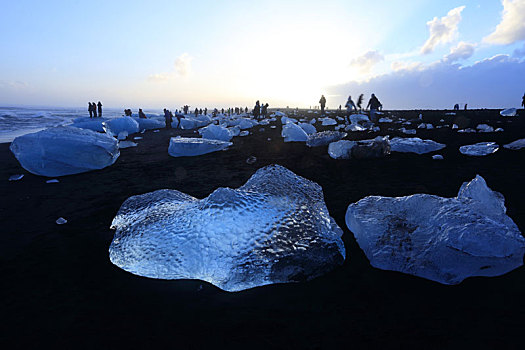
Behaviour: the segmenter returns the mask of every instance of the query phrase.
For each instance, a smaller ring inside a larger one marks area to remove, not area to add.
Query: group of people
[[[264,104],[261,105],[259,100],[257,100],[252,113],[255,119],[263,119],[267,116],[267,112],[269,105],[268,103]]]
[[[147,117],[143,111],[143,110],[139,108],[138,114],[139,118],[146,119],[147,119]],[[124,111],[124,115],[127,116],[131,117],[132,115],[132,110],[130,109],[125,109]]]
[[[163,113],[164,111],[164,114],[166,129],[171,129],[171,128],[173,121],[174,113],[169,110],[165,108],[164,107]],[[180,111],[176,110],[175,115],[178,121],[176,128],[180,128],[181,126],[181,119],[185,118],[184,114],[178,112]],[[197,114],[198,110],[197,112],[196,110],[196,116]]]
[[[91,118],[102,117],[102,105],[100,101],[97,102],[99,103],[92,102],[88,102],[88,110],[90,117]],[[98,115],[97,113],[98,111]]]
[[[376,122],[377,116],[377,111],[382,109],[382,105],[376,96],[372,93],[368,103],[365,109],[370,108],[370,117],[371,121]],[[361,94],[355,104],[350,95],[348,98],[345,107],[348,113],[347,116],[349,119],[349,115],[353,113],[353,111],[357,112],[362,110],[363,94]],[[319,101],[321,108],[321,115],[325,114],[326,99],[323,94]],[[339,106],[340,111],[342,106]]]

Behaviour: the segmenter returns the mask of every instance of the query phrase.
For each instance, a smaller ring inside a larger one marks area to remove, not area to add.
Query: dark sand
[[[59,348],[149,348],[159,344],[172,348],[222,348],[228,346],[254,348],[373,348],[517,348],[522,346],[525,326],[525,267],[495,278],[470,278],[456,286],[447,286],[412,276],[372,268],[345,225],[344,216],[348,205],[368,195],[400,196],[421,193],[450,197],[455,196],[461,184],[480,173],[492,189],[503,193],[510,216],[525,233],[525,151],[500,150],[495,154],[481,158],[462,156],[458,146],[483,141],[497,141],[500,145],[525,137],[525,117],[501,118],[496,111],[463,111],[445,118],[443,111],[424,111],[425,121],[440,124],[438,119],[455,120],[463,127],[484,122],[506,129],[503,133],[460,134],[449,129],[418,130],[417,136],[447,143],[443,161],[432,160],[430,155],[395,154],[379,160],[332,160],[327,153],[327,147],[309,148],[302,143],[282,143],[280,122],[275,130],[267,126],[253,128],[254,135],[234,138],[234,145],[228,150],[197,157],[171,158],[167,152],[169,139],[176,131],[146,132],[136,148],[123,149],[116,164],[103,170],[60,178],[60,183],[46,184],[47,178],[35,176],[22,169],[5,144],[0,144],[0,181],[2,230],[0,238],[1,312],[1,346],[28,348],[55,346]],[[112,265],[108,257],[108,249],[114,233],[108,227],[123,201],[130,196],[165,188],[177,189],[199,198],[205,197],[218,187],[239,187],[261,166],[278,163],[321,185],[330,214],[344,231],[347,259],[343,266],[324,276],[305,283],[266,286],[236,293],[225,292],[209,284],[194,280],[166,281],[137,277]],[[353,133],[348,139],[374,137],[378,134],[397,134],[386,129],[393,125],[383,124],[381,133]],[[419,110],[394,113],[409,118],[417,117]],[[23,180],[7,182],[10,175],[25,173]],[[249,165],[244,161],[251,155],[258,157],[255,164]],[[67,218],[68,224],[54,224],[58,217]]]

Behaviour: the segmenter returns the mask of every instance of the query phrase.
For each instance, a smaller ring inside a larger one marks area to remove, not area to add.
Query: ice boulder
[[[494,132],[494,128],[493,127],[486,124],[481,124],[477,125],[476,129],[481,132]]]
[[[137,121],[131,117],[125,116],[127,117],[122,117],[109,120],[102,123],[104,129],[106,133],[114,137],[118,136],[121,132],[125,131],[129,134],[138,133],[139,131],[139,125]]]
[[[283,125],[281,134],[284,139],[284,142],[303,142],[307,141],[308,137],[307,133],[299,126],[296,124],[292,123],[288,123]]]
[[[222,150],[232,145],[232,143],[230,142],[213,139],[199,138],[183,138],[179,136],[177,137],[171,137],[168,150],[169,155],[175,157],[192,156],[196,156],[205,154],[217,151]]]
[[[113,164],[120,155],[117,140],[106,134],[70,126],[60,126],[46,129],[35,133],[28,134],[15,138],[9,147],[24,169],[34,174],[51,177],[75,174],[104,168]]]
[[[373,266],[381,269],[398,271],[436,281],[445,284],[457,284],[471,276],[497,276],[508,272],[522,265],[525,251],[525,240],[514,222],[507,216],[502,195],[489,189],[483,178],[478,175],[475,179],[462,185],[456,198],[444,198],[433,195],[423,194],[395,198],[375,196],[367,197],[349,206],[346,215],[346,223]]]
[[[520,139],[510,143],[503,146],[504,148],[514,150],[518,150],[524,148],[525,148],[525,139]]]
[[[312,124],[308,123],[300,123],[299,126],[304,130],[306,134],[310,135],[316,133],[317,131],[316,129]]]
[[[348,135],[344,132],[334,131],[324,131],[322,132],[318,132],[314,134],[308,136],[306,143],[308,147],[314,147],[327,145],[333,142],[339,141]]]
[[[220,126],[213,124],[211,124],[207,126],[199,129],[198,131],[200,135],[204,138],[209,139],[213,139],[225,141],[230,141],[233,136],[230,132],[226,127]]]
[[[370,123],[370,120],[367,115],[361,114],[354,114],[350,115],[350,120],[351,124],[357,124],[366,123]]]
[[[499,148],[499,146],[494,142],[481,142],[476,144],[461,146],[459,149],[462,154],[473,156],[485,156],[496,152]]]
[[[339,141],[333,142],[329,144],[328,151],[328,153],[332,159],[348,159],[352,158],[351,156],[352,148],[356,145],[356,141],[340,140]]]
[[[381,123],[389,123],[393,122],[393,120],[387,117],[382,117],[384,118],[380,118],[378,122]]]
[[[246,118],[241,118],[238,125],[239,125],[240,129],[244,130],[247,129],[251,128],[256,125],[258,125],[258,122],[254,120]]]
[[[322,126],[328,126],[335,125],[337,124],[336,120],[333,119],[328,117],[326,117],[322,119]]]
[[[86,117],[84,118],[76,118],[70,126],[71,126],[83,129],[87,129],[99,132],[104,132],[104,129],[102,123],[106,121],[107,121],[107,119],[97,118],[92,118]]]
[[[505,109],[499,112],[501,116],[510,117],[516,116],[517,112],[517,109],[515,108],[507,108],[509,109]]]
[[[162,121],[158,119],[148,118],[137,118],[133,117],[132,119],[136,121],[138,123],[140,132],[141,131],[146,130],[158,129],[164,127],[165,127],[165,122]]]
[[[160,279],[199,279],[209,282],[226,291],[238,291],[263,285],[308,280],[321,275],[342,264],[345,258],[345,249],[341,239],[342,231],[330,216],[325,204],[321,187],[317,184],[301,177],[281,166],[271,165],[260,169],[239,189],[219,188],[205,198],[200,200],[178,191],[166,189],[131,197],[124,202],[110,226],[116,231],[108,252],[111,262],[121,268],[136,275]]]
[[[352,154],[352,158],[359,159],[368,159],[381,158],[386,156],[390,154],[391,150],[390,143],[387,137],[378,136],[374,139],[357,141],[355,145],[351,149]]]
[[[432,140],[423,140],[417,137],[413,138],[404,138],[396,137],[390,140],[391,151],[398,152],[410,153],[423,154],[432,152],[443,149],[446,145],[436,142]]]

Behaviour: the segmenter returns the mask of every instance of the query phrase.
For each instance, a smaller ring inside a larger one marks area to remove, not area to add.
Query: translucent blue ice
[[[174,157],[191,156],[196,156],[205,154],[217,151],[222,150],[232,145],[231,142],[201,138],[183,138],[179,137],[171,137],[168,151],[169,155]]]

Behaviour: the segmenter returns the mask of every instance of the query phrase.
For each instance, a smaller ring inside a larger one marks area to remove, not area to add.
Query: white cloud
[[[429,28],[430,36],[421,49],[421,54],[427,54],[432,53],[435,47],[439,44],[451,42],[457,35],[457,31],[458,25],[461,20],[461,13],[466,6],[460,6],[449,11],[447,15],[439,19],[436,17],[427,23],[427,27]]]
[[[476,45],[474,44],[469,43],[461,41],[462,42],[459,42],[457,46],[451,48],[450,53],[444,57],[444,61],[449,62],[455,62],[463,59],[467,59],[471,57],[473,55],[475,48]]]
[[[397,61],[393,61],[391,64],[391,69],[394,71],[409,70],[414,70],[421,69],[423,66],[421,62],[413,62]]]
[[[153,74],[149,76],[148,77],[148,81],[155,82],[160,82],[169,80],[171,77],[171,75],[167,73],[156,73],[158,74]]]
[[[510,44],[518,41],[525,40],[525,0],[502,0],[503,10],[501,22],[497,26],[494,32],[483,39],[485,42],[493,44]]]
[[[467,103],[472,108],[496,108],[520,106],[523,87],[523,78],[525,74],[525,60],[516,59],[506,55],[499,55],[479,61],[470,66],[462,66],[456,63],[438,61],[428,65],[420,65],[412,69],[403,69],[373,78],[365,82],[351,82],[330,88],[326,93],[343,95],[363,93],[367,95],[374,92],[382,102],[386,109],[429,108],[433,109],[450,108],[456,103],[462,104]]]
[[[178,57],[175,61],[175,69],[178,75],[183,77],[189,75],[191,71],[191,63],[193,59],[188,53],[184,53]]]
[[[363,73],[368,73],[374,65],[384,60],[384,56],[378,51],[370,50],[364,54],[354,59],[350,63],[350,65],[356,67]]]

